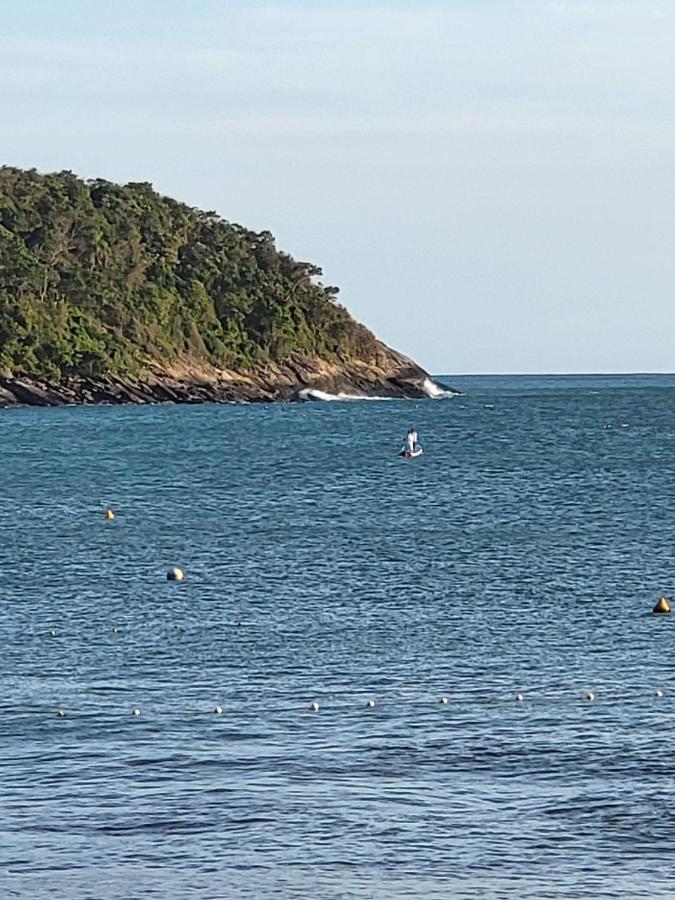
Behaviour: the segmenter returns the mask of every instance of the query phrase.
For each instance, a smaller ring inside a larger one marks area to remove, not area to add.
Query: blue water
[[[648,614],[660,593],[675,593],[673,491],[675,480],[675,376],[613,378],[447,378],[466,393],[451,400],[259,406],[29,409],[0,412],[2,499],[0,506],[0,897],[84,900],[308,898],[312,899],[674,897],[675,619]],[[401,438],[414,425],[427,452],[415,462],[397,458]],[[172,564],[186,569],[183,585],[164,579]],[[108,504],[118,513],[112,523],[102,515]]]

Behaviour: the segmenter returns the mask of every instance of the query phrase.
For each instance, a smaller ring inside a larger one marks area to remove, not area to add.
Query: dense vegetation
[[[47,175],[4,166],[0,170],[0,372],[58,379],[72,375],[133,374],[152,361],[170,362],[187,356],[223,367],[246,369],[270,360],[283,361],[294,351],[330,359],[371,358],[376,352],[376,339],[336,303],[337,288],[323,286],[318,280],[321,270],[278,251],[269,232],[255,233],[223,220],[216,213],[197,210],[157,194],[148,183],[132,183],[122,186],[101,180],[83,181],[68,171]]]

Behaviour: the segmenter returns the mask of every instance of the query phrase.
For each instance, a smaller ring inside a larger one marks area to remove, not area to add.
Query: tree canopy
[[[75,375],[134,374],[150,363],[187,358],[205,361],[218,367],[244,370],[271,361],[284,362],[293,352],[326,359],[370,359],[377,354],[377,340],[336,302],[337,289],[320,283],[321,269],[277,250],[270,232],[257,233],[228,222],[212,211],[202,211],[157,194],[149,183],[114,184],[100,179],[84,181],[68,171],[46,174],[0,166],[0,371],[56,379]]]

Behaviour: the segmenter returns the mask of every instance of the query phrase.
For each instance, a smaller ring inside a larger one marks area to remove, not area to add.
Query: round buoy
[[[65,717],[65,711],[61,709],[60,708],[57,712],[57,717]]]
[[[444,696],[443,696],[439,699],[439,703],[444,705],[449,703],[448,697]]]
[[[595,700],[596,696],[594,692],[588,692],[586,695],[586,699],[591,702]]]
[[[318,712],[320,708],[318,703],[316,702],[315,702],[310,705],[309,710],[310,711],[314,712]]]
[[[181,568],[177,567],[173,567],[167,571],[167,580],[170,581],[182,582],[185,578],[185,573]]]
[[[105,518],[110,521],[115,519],[115,513],[111,510],[113,509],[107,508],[105,514]]]
[[[214,713],[218,715],[220,715],[223,713],[223,709],[221,706],[217,705],[214,709]]]
[[[517,693],[515,696],[516,701],[522,702],[524,699],[524,697],[522,693]]]
[[[666,597],[661,596],[658,600],[654,608],[653,609],[653,613],[658,614],[669,614],[671,610],[670,604]]]
[[[113,634],[114,633],[118,633],[118,629],[115,625],[112,629]]]
[[[371,699],[369,700],[368,700],[366,705],[367,705],[368,708],[374,708],[375,706],[375,701]]]
[[[57,633],[54,629],[50,630],[50,636],[52,637],[56,637],[57,635]]]
[[[655,692],[655,696],[658,698],[664,697],[663,696],[663,692],[659,689],[658,688]]]
[[[133,711],[133,715],[137,717],[141,715],[141,710],[138,708],[134,708]]]

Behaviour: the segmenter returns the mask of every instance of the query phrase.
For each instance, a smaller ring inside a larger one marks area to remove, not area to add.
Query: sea
[[[675,898],[675,617],[651,614],[659,595],[675,597],[675,376],[443,377],[462,393],[449,399],[314,402],[267,405],[86,407],[0,410],[0,898],[27,900],[409,900],[457,898]],[[417,429],[425,455],[411,461],[398,456],[405,432]],[[185,571],[183,583],[166,580],[174,565]]]

